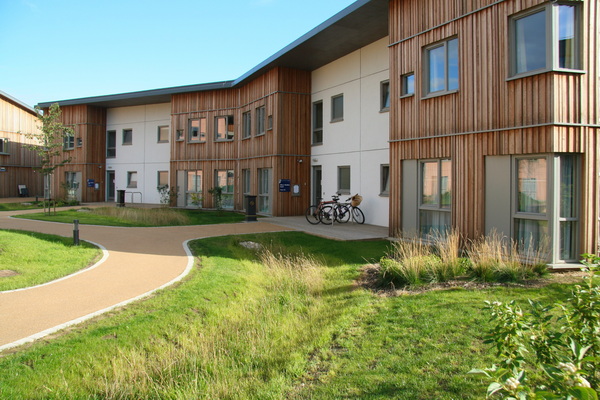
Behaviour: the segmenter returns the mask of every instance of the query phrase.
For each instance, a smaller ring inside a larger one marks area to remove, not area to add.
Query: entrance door
[[[106,201],[109,202],[114,202],[115,200],[115,172],[113,171],[107,171],[106,186]]]
[[[312,204],[318,204],[322,197],[322,170],[321,166],[314,166],[313,169],[312,179],[313,183],[312,200]]]
[[[76,201],[81,202],[82,200],[81,194],[82,194],[81,188],[82,174],[81,172],[65,172],[66,192],[66,199],[69,201]]]

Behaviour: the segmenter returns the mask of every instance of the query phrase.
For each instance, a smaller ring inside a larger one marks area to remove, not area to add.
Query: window
[[[127,188],[137,188],[137,172],[135,171],[128,171],[127,174]]]
[[[258,169],[258,212],[265,214],[271,214],[271,191],[272,171],[270,168]]]
[[[256,109],[256,136],[261,135],[265,133],[265,107],[263,106]]]
[[[0,138],[0,154],[9,154],[9,139],[7,138]]]
[[[414,95],[415,91],[415,78],[414,73],[410,73],[401,76],[401,95],[402,97],[406,96],[410,96]]]
[[[267,118],[267,130],[272,130],[273,128],[273,116],[271,115],[270,114]]]
[[[234,136],[234,116],[222,116],[220,117],[215,117],[215,140],[220,141],[233,140]]]
[[[82,147],[83,143],[83,142],[82,138],[78,137],[77,140],[77,147]]]
[[[122,144],[125,145],[132,145],[132,129],[123,129],[122,134]]]
[[[380,176],[381,177],[380,184],[380,195],[383,196],[389,196],[390,180],[390,169],[389,165],[381,165]]]
[[[381,111],[389,111],[390,105],[390,85],[389,81],[383,81],[385,82],[381,82],[380,89],[380,97],[381,101],[380,108]]]
[[[63,149],[66,150],[73,150],[75,146],[75,138],[73,133],[65,133],[63,137]]]
[[[176,141],[183,141],[185,137],[183,129],[180,129],[176,130]]]
[[[444,234],[451,228],[451,200],[452,190],[451,167],[451,161],[446,159],[440,160],[424,161],[420,163],[419,225],[419,229],[423,238],[436,232]]]
[[[249,111],[242,114],[242,138],[247,138],[251,137],[251,127],[252,129],[251,122],[251,111],[250,113]]]
[[[106,148],[106,157],[109,158],[115,158],[116,156],[116,131],[107,131]]]
[[[188,170],[186,175],[185,205],[192,205],[202,207],[202,170]]]
[[[250,169],[243,169],[242,172],[242,190],[244,195],[250,195],[251,191],[251,173]]]
[[[322,100],[317,102],[313,103],[313,125],[312,144],[322,144],[323,140],[323,104]]]
[[[343,98],[343,94],[339,94],[341,95],[333,96],[331,99],[331,122],[343,121],[344,113],[343,106],[344,105]]]
[[[157,176],[157,187],[161,187],[168,186],[169,180],[169,175],[168,171],[158,171]]]
[[[168,143],[169,141],[169,137],[170,133],[169,130],[169,126],[159,126],[158,129],[158,143]]]
[[[206,118],[200,118],[198,119],[190,119],[189,122],[188,138],[188,142],[193,143],[198,143],[206,141],[206,133],[207,129]]]
[[[221,187],[222,191],[221,194],[222,208],[227,209],[234,209],[234,170],[215,170],[215,186]]]
[[[511,76],[545,71],[555,69],[580,69],[580,46],[579,7],[574,4],[552,2],[512,17],[510,21],[511,67]]]
[[[338,188],[337,192],[341,194],[350,194],[350,183],[351,181],[350,166],[338,166]]]
[[[424,64],[425,68],[424,79],[424,89],[425,95],[442,94],[458,90],[459,84],[458,45],[458,38],[453,38],[435,44],[425,48],[425,59]]]

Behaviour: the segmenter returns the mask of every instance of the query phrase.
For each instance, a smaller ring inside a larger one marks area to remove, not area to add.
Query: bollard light
[[[79,244],[79,220],[74,220],[73,238],[73,242],[75,246],[78,246]]]

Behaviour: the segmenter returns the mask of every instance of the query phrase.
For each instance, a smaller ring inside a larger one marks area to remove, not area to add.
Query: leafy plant
[[[596,255],[584,254],[582,262],[585,266],[586,275],[582,285],[576,285],[567,303],[545,306],[538,302],[529,301],[529,311],[525,311],[513,301],[506,304],[486,301],[486,309],[490,312],[493,328],[487,336],[485,342],[493,345],[499,364],[487,369],[474,369],[470,373],[481,375],[491,382],[487,389],[487,398],[497,395],[504,399],[598,399],[597,390],[600,379],[599,365],[600,357],[600,286],[593,284],[600,260]]]
[[[163,207],[168,207],[171,203],[172,200],[177,198],[178,194],[175,188],[169,188],[169,185],[161,185],[157,187],[157,191],[159,192],[160,198],[160,202]]]
[[[222,211],[223,210],[222,199],[223,187],[219,186],[216,186],[210,189],[209,188],[209,192],[214,198],[214,203],[215,207],[218,211]]]

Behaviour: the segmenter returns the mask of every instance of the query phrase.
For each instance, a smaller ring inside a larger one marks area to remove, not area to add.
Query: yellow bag
[[[363,199],[359,194],[357,194],[351,197],[351,205],[354,207],[358,207],[361,203]]]

